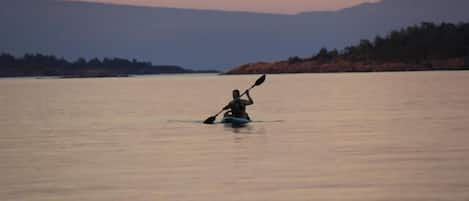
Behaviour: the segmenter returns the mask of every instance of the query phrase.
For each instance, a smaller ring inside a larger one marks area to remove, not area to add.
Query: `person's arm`
[[[247,98],[248,96],[248,101],[246,105],[250,105],[254,104],[254,102],[250,95],[249,90],[246,91]]]

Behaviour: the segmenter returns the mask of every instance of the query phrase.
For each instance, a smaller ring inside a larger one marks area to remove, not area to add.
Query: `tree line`
[[[178,66],[164,65],[154,65],[150,62],[142,62],[135,59],[130,60],[119,58],[107,58],[101,59],[95,58],[88,60],[80,58],[72,62],[68,61],[63,58],[58,58],[52,55],[34,54],[26,54],[20,58],[7,53],[2,53],[0,56],[0,77],[34,76],[69,76],[86,77],[91,76],[96,77],[136,75],[149,74],[187,73],[195,73],[196,71],[189,70]]]
[[[293,63],[315,60],[319,60],[326,61],[336,59],[344,59],[350,61],[375,61],[390,62],[394,61],[419,64],[426,61],[436,59],[444,59],[469,57],[469,23],[458,23],[460,24],[444,23],[437,24],[433,23],[425,22],[418,25],[412,26],[391,32],[385,36],[376,36],[373,41],[367,40],[361,40],[359,44],[346,47],[340,51],[336,49],[330,50],[323,48],[316,54],[309,58],[289,57],[288,62]]]

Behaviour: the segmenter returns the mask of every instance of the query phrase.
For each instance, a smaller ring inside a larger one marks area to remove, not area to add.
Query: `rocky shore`
[[[361,61],[349,61],[342,59],[337,59],[329,61],[325,61],[317,60],[297,62],[286,61],[282,61],[270,63],[262,62],[246,64],[231,69],[223,74],[263,74],[265,73],[270,74],[293,73],[330,73],[353,72],[382,72],[405,71],[424,71],[447,70],[469,70],[469,58],[465,58],[456,58],[441,60],[436,60],[422,61],[413,63],[399,62]]]

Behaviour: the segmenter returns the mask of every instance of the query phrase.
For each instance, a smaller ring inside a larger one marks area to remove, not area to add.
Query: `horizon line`
[[[161,6],[155,5],[148,5],[136,4],[126,3],[104,2],[98,2],[91,0],[55,0],[56,2],[75,3],[84,3],[104,5],[121,6],[126,6],[140,8],[157,8],[168,9],[191,10],[199,11],[220,12],[244,13],[256,14],[273,15],[294,16],[303,14],[307,13],[320,12],[336,12],[365,4],[375,4],[380,2],[384,0],[378,0],[374,2],[365,2],[350,6],[335,9],[325,10],[307,10],[295,12],[284,12],[286,13],[279,12],[257,11],[242,10],[230,9],[222,9],[208,8],[206,9],[202,8],[180,7]]]

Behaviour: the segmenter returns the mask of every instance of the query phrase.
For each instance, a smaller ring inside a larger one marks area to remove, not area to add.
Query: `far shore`
[[[156,76],[175,76],[182,75],[180,76],[197,75],[220,75],[220,72],[202,72],[198,73],[176,73],[154,74],[142,74],[134,75],[136,74],[122,75],[78,75],[56,76],[47,76],[49,75],[39,76],[0,76],[0,79],[53,79],[82,79],[103,78],[130,78],[135,77]]]
[[[353,62],[345,60],[317,61],[318,60],[303,62],[296,62],[282,61],[270,63],[262,62],[247,64],[237,67],[223,73],[228,75],[241,74],[276,74],[299,73],[343,73],[366,72],[396,72],[419,71],[454,71],[469,70],[469,58],[450,58],[452,59],[438,60],[432,60],[419,63],[389,62],[367,61],[357,61]]]

